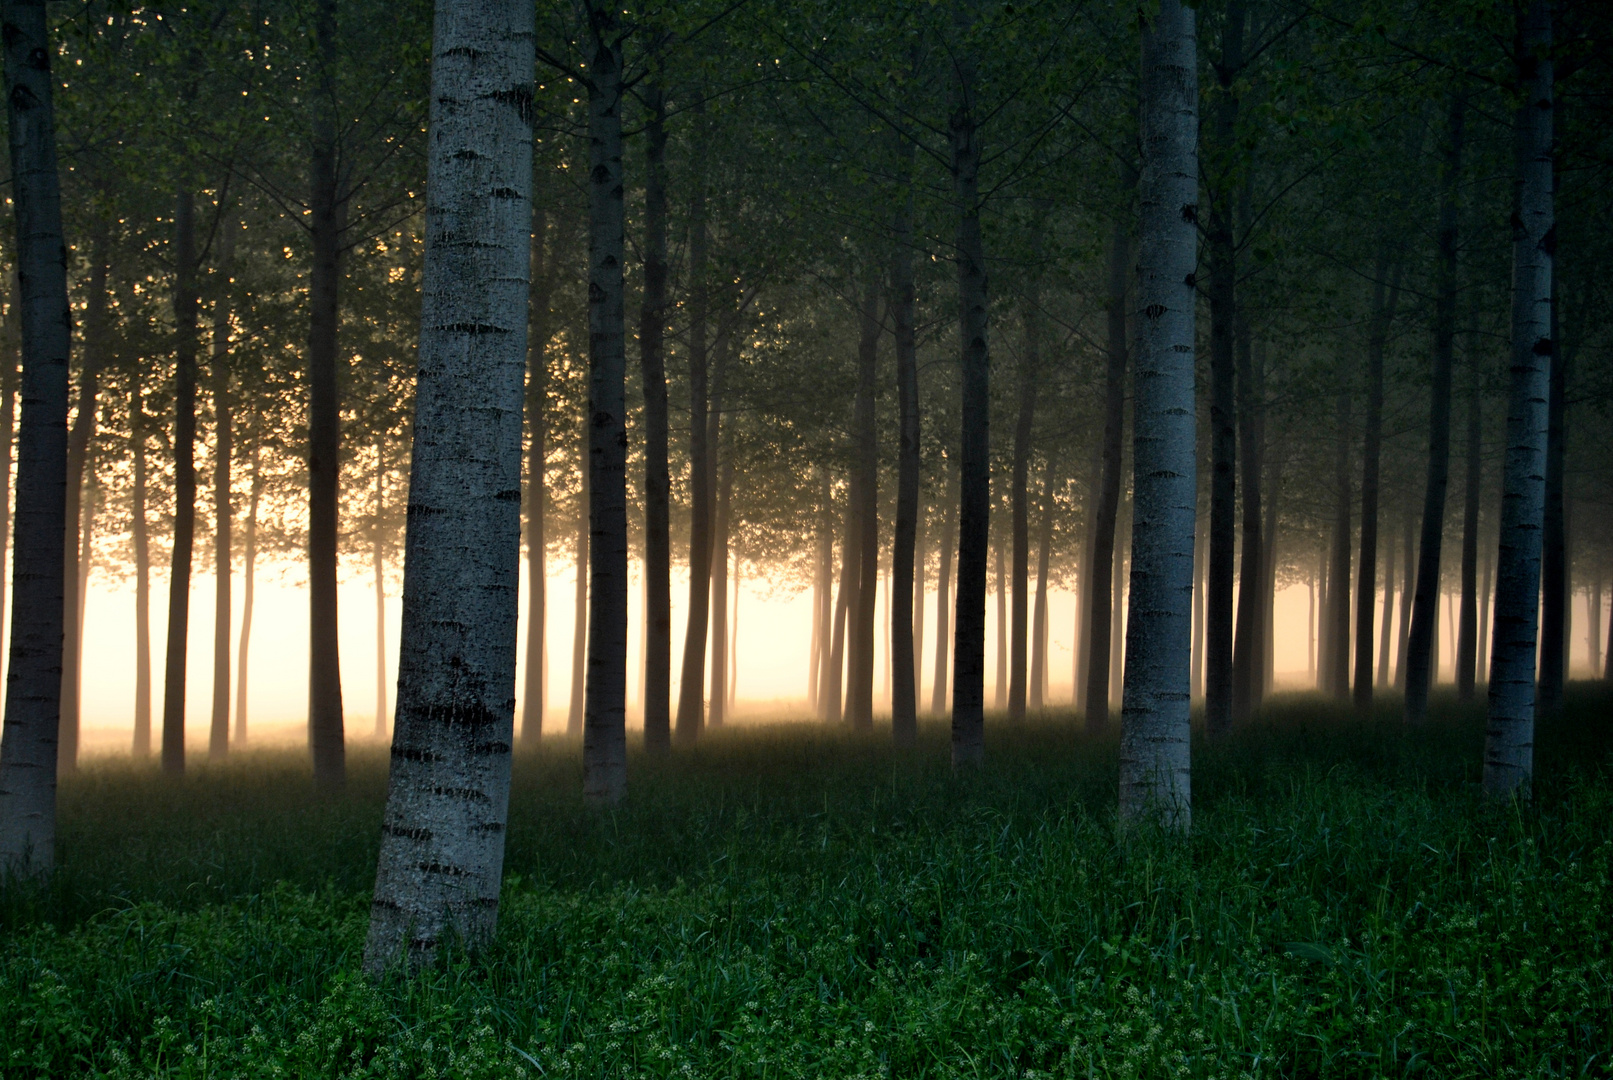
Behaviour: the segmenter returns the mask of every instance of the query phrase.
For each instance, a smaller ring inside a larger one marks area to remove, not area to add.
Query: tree
[[[1135,374],[1131,614],[1127,622],[1119,803],[1125,819],[1158,814],[1169,827],[1185,830],[1190,824],[1189,690],[1190,628],[1196,500],[1193,351],[1196,295],[1192,280],[1197,258],[1197,87],[1195,13],[1177,0],[1162,0],[1159,11],[1143,29],[1141,93],[1141,231],[1138,268],[1140,319]]]
[[[52,57],[44,0],[8,0],[0,11],[16,228],[23,373],[14,534],[12,623],[3,734],[0,738],[0,863],[6,873],[49,875],[54,866],[57,763],[64,609],[63,545],[67,472],[68,369],[71,327],[54,126]]]
[[[410,487],[396,718],[385,816],[364,966],[373,975],[398,962],[429,963],[442,943],[456,937],[474,947],[490,937],[496,923],[509,789],[514,694],[520,521],[521,429],[529,260],[534,10],[511,0],[440,0],[435,13],[431,69],[429,189],[419,367]]]
[[[1547,0],[1534,0],[1520,10],[1514,59],[1520,101],[1514,115],[1514,192],[1511,354],[1501,522],[1482,789],[1491,798],[1528,797],[1533,760],[1536,634],[1545,492],[1547,405],[1550,383],[1552,280],[1554,229],[1552,138],[1554,99],[1551,8]]]
[[[590,259],[589,264],[589,352],[590,382],[588,416],[590,551],[587,690],[584,724],[584,794],[593,801],[614,805],[626,792],[626,746],[625,725],[628,577],[627,499],[626,486],[627,452],[625,385],[624,242],[621,131],[623,33],[612,8],[590,3],[587,10],[589,42],[588,93]]]
[[[1447,117],[1447,131],[1442,163],[1439,220],[1439,255],[1430,410],[1428,463],[1417,571],[1407,654],[1405,717],[1411,723],[1426,721],[1441,578],[1441,555],[1448,484],[1451,399],[1457,289],[1458,229],[1460,208],[1461,160],[1467,102],[1466,93],[1459,91],[1451,96]]]

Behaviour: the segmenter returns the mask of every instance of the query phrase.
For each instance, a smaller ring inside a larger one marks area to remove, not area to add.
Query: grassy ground
[[[1541,727],[1534,806],[1486,807],[1476,796],[1482,718],[1446,703],[1426,730],[1406,731],[1389,712],[1367,723],[1310,698],[1285,699],[1223,745],[1195,745],[1194,834],[1189,842],[1115,831],[1116,741],[1084,739],[1063,719],[988,727],[988,768],[975,777],[949,774],[943,728],[926,729],[919,752],[898,757],[882,738],[794,725],[720,733],[667,764],[633,758],[630,801],[613,813],[583,807],[576,745],[557,744],[517,756],[499,942],[483,954],[373,986],[357,974],[385,780],[380,754],[356,757],[344,798],[316,800],[299,755],[248,755],[170,786],[151,770],[101,763],[63,785],[59,874],[47,893],[12,887],[0,894],[0,1076],[1098,1076],[1105,1077],[1613,1075],[1613,696],[1580,687],[1563,718]]]

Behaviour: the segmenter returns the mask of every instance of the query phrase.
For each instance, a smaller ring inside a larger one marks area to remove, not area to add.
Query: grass
[[[1195,829],[1190,841],[1115,829],[1116,741],[1083,738],[1063,719],[988,726],[988,767],[977,776],[951,776],[942,726],[925,728],[918,752],[896,756],[884,738],[798,725],[723,731],[669,762],[632,759],[630,801],[606,814],[582,806],[577,746],[560,742],[517,755],[499,941],[477,957],[449,956],[434,970],[372,984],[358,974],[384,785],[384,757],[356,754],[343,798],[315,799],[301,755],[248,754],[170,785],[153,771],[108,761],[63,786],[58,874],[47,892],[13,886],[0,893],[0,1076],[226,1077],[793,1076],[1613,1076],[1613,695],[1579,686],[1564,716],[1540,728],[1535,803],[1494,807],[1477,798],[1481,715],[1444,701],[1428,728],[1407,731],[1388,711],[1366,722],[1313,698],[1282,699],[1225,743],[1195,746]]]

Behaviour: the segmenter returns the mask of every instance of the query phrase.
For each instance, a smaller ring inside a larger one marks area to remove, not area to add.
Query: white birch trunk
[[[523,380],[527,351],[534,8],[514,0],[439,0],[434,18],[422,320],[405,551],[405,573],[396,712],[387,802],[364,966],[373,975],[400,961],[428,963],[446,939],[475,946],[490,937],[496,924],[509,789],[515,686],[520,535]]]
[[[1529,794],[1534,733],[1536,645],[1544,511],[1554,223],[1552,142],[1553,134],[1553,66],[1548,53],[1552,38],[1548,0],[1531,0],[1524,18],[1519,73],[1525,97],[1515,116],[1515,211],[1513,222],[1512,348],[1505,460],[1483,774],[1483,792],[1497,798]]]
[[[1195,13],[1177,0],[1162,0],[1159,12],[1142,38],[1139,308],[1134,400],[1134,482],[1130,592],[1125,649],[1120,788],[1120,813],[1128,819],[1158,813],[1169,826],[1186,831],[1190,823],[1189,690],[1196,496],[1194,364],[1197,240],[1197,85]]]
[[[3,736],[0,740],[0,872],[48,875],[54,863],[56,773],[64,614],[64,547],[70,326],[53,115],[53,80],[48,59],[52,54],[44,0],[9,0],[3,11],[4,70],[19,269],[23,368],[14,531],[12,622]]]

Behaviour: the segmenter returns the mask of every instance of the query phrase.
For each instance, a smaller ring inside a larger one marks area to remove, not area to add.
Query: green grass
[[[300,756],[251,754],[172,784],[130,764],[98,764],[63,785],[58,875],[47,892],[13,886],[0,895],[0,1076],[769,1076],[1613,1076],[1613,696],[1582,686],[1561,719],[1541,727],[1534,805],[1488,807],[1476,795],[1482,717],[1444,701],[1428,728],[1408,732],[1388,712],[1367,723],[1310,697],[1279,700],[1260,721],[1218,746],[1196,745],[1192,840],[1115,829],[1116,741],[1083,738],[1063,719],[988,727],[988,766],[979,776],[951,776],[942,727],[926,728],[918,752],[896,756],[883,738],[795,725],[721,732],[666,764],[633,758],[629,802],[606,814],[582,806],[577,746],[560,743],[517,756],[499,941],[480,955],[374,985],[358,973],[384,784],[383,757],[356,755],[345,797],[316,799]]]

